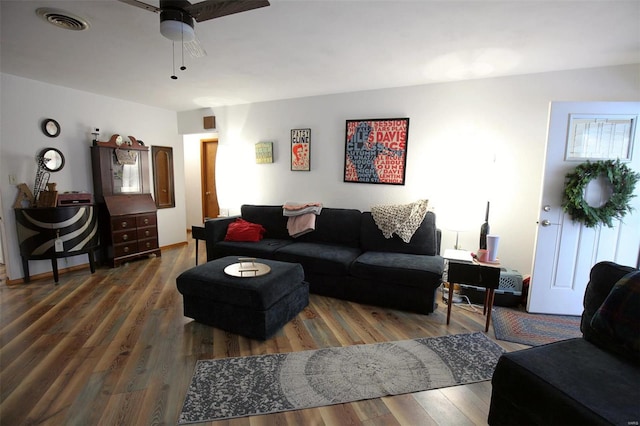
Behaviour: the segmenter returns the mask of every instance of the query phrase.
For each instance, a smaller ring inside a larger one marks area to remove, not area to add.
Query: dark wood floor
[[[0,425],[36,424],[57,425],[121,425],[176,424],[196,360],[303,350],[480,331],[484,329],[482,312],[477,313],[455,306],[450,326],[445,326],[446,310],[441,302],[437,312],[428,316],[363,305],[312,295],[310,305],[273,338],[265,342],[254,341],[197,323],[183,316],[182,299],[175,286],[176,275],[194,265],[195,243],[190,238],[189,245],[164,250],[161,257],[132,262],[115,269],[101,268],[91,275],[88,268],[61,274],[59,285],[54,285],[52,278],[33,280],[30,284],[0,285]],[[449,425],[486,424],[491,388],[490,381],[474,384],[326,407],[216,422],[231,425],[425,425],[432,424]],[[516,350],[525,346],[498,341],[507,350]],[[200,259],[204,261],[204,245],[201,241]],[[494,337],[491,329],[487,336]]]

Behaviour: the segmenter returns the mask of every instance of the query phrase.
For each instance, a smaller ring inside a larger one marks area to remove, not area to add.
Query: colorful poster
[[[311,129],[291,129],[291,171],[310,171],[310,153]]]
[[[344,182],[371,183],[404,185],[409,124],[409,118],[346,120]]]

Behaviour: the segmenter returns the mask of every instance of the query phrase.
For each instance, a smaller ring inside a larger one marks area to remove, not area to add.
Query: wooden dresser
[[[104,196],[105,203],[109,218],[107,257],[114,267],[131,259],[152,254],[161,256],[158,241],[157,219],[155,202],[149,194],[133,194],[128,195]]]
[[[149,164],[149,148],[131,136],[125,137],[114,135],[106,142],[95,141],[91,149],[95,198],[100,208],[101,248],[102,259],[115,267],[125,262],[139,257],[151,255],[161,256],[161,252],[159,248],[157,218],[157,207],[150,193]]]

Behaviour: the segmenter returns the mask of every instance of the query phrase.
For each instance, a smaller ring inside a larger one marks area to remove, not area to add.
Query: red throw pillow
[[[238,218],[228,226],[227,232],[225,237],[225,241],[252,242],[260,241],[263,237],[266,230],[262,225],[254,223]]]

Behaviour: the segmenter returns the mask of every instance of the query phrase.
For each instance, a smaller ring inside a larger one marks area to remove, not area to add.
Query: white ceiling
[[[271,0],[271,6],[195,24],[196,33],[208,55],[199,59],[185,58],[187,71],[176,71],[179,80],[172,80],[172,43],[159,34],[159,15],[113,0],[57,1],[20,0],[14,1],[0,0],[1,27],[0,68],[2,72],[117,98],[178,111],[217,106],[336,93],[470,79],[636,63],[640,63],[640,0],[577,1],[401,0],[392,1],[302,0]],[[77,32],[57,28],[37,17],[34,11],[40,7],[55,7],[83,17],[90,23],[89,31]],[[177,49],[177,68],[180,64],[180,53]],[[150,4],[158,5],[158,0],[148,0]]]

